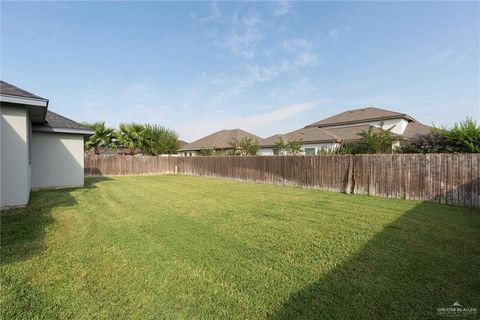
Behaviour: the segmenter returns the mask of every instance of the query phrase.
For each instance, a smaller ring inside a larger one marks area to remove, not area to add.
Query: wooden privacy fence
[[[396,198],[419,200],[469,207],[480,208],[480,154],[390,154],[386,155],[340,155],[294,156],[202,157],[169,157],[151,156],[85,155],[85,176],[140,175],[175,173],[252,181],[272,184],[304,187],[332,191]]]

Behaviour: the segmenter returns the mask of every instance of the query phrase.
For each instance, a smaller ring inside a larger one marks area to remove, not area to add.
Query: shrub
[[[398,150],[401,153],[480,153],[480,127],[475,120],[467,118],[466,120],[454,125],[451,129],[443,128],[434,128],[430,133],[416,136],[408,140],[403,142]]]
[[[230,143],[230,144],[233,148],[233,154],[236,155],[243,155],[241,156],[250,155],[256,155],[258,152],[260,148],[259,144],[257,140],[254,141],[252,138],[248,137],[243,137],[245,138],[238,139],[234,138]]]

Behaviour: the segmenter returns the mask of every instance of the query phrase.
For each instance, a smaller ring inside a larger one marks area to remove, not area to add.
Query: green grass
[[[427,203],[342,194],[186,176],[142,176],[138,177],[98,178],[87,179],[86,188],[32,192],[28,208],[3,213],[1,223],[1,318],[76,319],[161,319],[165,318],[266,319],[318,318],[327,319],[415,319],[436,318],[436,308],[451,306],[456,300],[466,307],[475,307],[480,311],[480,214],[478,210],[457,208]]]

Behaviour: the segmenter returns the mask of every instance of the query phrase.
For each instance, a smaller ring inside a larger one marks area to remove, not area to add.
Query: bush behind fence
[[[301,156],[192,157],[128,156],[112,155],[85,155],[85,176],[140,175],[177,173],[182,174],[226,178],[280,185],[304,187],[330,191],[427,201],[469,207],[480,208],[480,154],[382,154],[378,155],[335,155]]]

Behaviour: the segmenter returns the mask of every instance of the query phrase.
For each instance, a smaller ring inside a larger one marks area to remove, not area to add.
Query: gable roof
[[[416,122],[409,122],[404,132],[403,131],[403,136],[406,138],[412,138],[417,135],[427,134],[431,132],[432,128],[433,127],[429,126]]]
[[[189,144],[189,143],[183,140],[178,140],[179,148],[181,148]]]
[[[363,108],[351,110],[346,111],[311,124],[306,127],[326,127],[330,126],[339,125],[349,124],[368,121],[377,121],[382,119],[403,118],[409,121],[416,121],[408,115],[392,111],[378,108],[374,107],[366,107],[368,108]]]
[[[46,100],[48,99],[46,99],[15,86],[2,80],[0,80],[0,94],[5,95],[15,96],[18,97],[35,99]]]
[[[211,134],[207,136],[192,142],[180,148],[179,151],[194,150],[200,150],[205,147],[205,148],[226,149],[232,149],[230,142],[234,139],[241,139],[245,137],[248,137],[259,142],[259,143],[263,141],[262,138],[246,131],[239,129],[235,129],[231,130],[222,130]]]
[[[86,126],[51,111],[47,110],[46,118],[44,123],[40,125],[35,125],[31,127],[33,131],[55,132],[62,133],[72,133],[88,135],[94,134],[95,132],[94,130]]]
[[[320,142],[318,143],[327,142],[333,142],[340,141],[340,138],[333,133],[329,132],[328,130],[316,127],[306,127],[284,134],[278,134],[270,137],[264,140],[261,144],[261,146],[275,146],[275,143],[279,141],[280,138],[286,141],[295,141],[300,143],[313,142]]]

